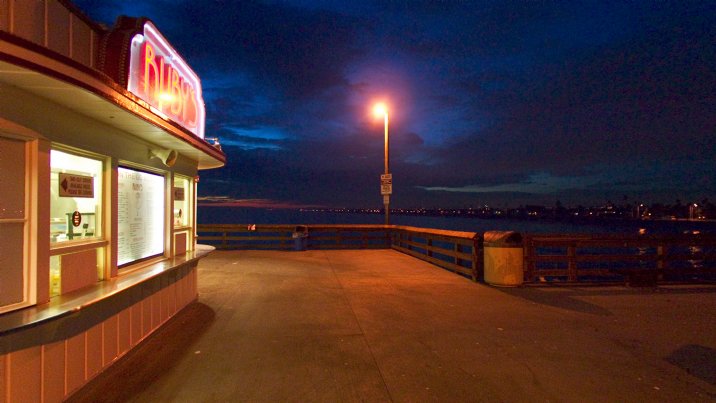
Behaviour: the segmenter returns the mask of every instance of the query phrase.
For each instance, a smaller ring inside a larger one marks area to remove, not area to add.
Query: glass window
[[[119,167],[118,175],[118,265],[122,266],[137,260],[162,254],[164,250],[165,178],[162,176],[132,169]]]
[[[51,149],[51,242],[62,242],[74,240],[97,238],[101,237],[102,175],[103,165],[101,161]]]
[[[192,206],[191,202],[193,199],[192,190],[191,186],[192,182],[189,178],[180,176],[175,176],[174,183],[173,198],[174,196],[173,215],[173,219],[174,227],[186,227],[191,225]]]

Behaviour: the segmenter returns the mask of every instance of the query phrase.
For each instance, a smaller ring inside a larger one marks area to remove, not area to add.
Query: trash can
[[[306,226],[296,226],[294,231],[292,235],[294,242],[294,251],[305,251],[307,248],[308,230]]]
[[[486,231],[483,236],[484,258],[484,281],[491,285],[512,287],[521,285],[524,279],[523,264],[523,249],[522,236],[519,232],[507,231]]]

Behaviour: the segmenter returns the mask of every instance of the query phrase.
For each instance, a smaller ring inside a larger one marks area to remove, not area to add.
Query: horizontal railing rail
[[[389,248],[391,226],[375,225],[294,225],[285,224],[265,225],[231,224],[200,224],[197,229],[199,242],[214,246],[218,249],[263,249],[286,250],[321,249],[366,249]]]
[[[716,236],[701,234],[661,235],[539,235],[529,234],[524,237],[524,269],[526,282],[632,282],[678,282],[699,280],[712,281],[716,280]]]
[[[262,249],[289,250],[294,248],[294,240],[293,235],[297,225],[273,225],[269,224],[265,225],[231,224],[199,224],[197,228],[198,241],[205,244],[211,245],[221,250],[230,249]]]
[[[394,226],[392,233],[392,248],[399,251],[429,262],[443,268],[477,281],[482,278],[482,235],[473,232],[451,231],[401,226]]]

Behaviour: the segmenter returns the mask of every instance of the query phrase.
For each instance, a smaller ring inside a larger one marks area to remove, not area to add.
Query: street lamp
[[[381,193],[383,196],[383,201],[385,209],[385,224],[389,225],[390,201],[390,195],[392,192],[392,176],[389,172],[389,130],[388,132],[389,123],[387,106],[383,103],[379,103],[374,106],[373,112],[376,117],[384,117],[384,175],[381,175]]]

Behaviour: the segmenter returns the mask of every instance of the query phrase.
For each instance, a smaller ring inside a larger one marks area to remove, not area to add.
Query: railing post
[[[567,247],[568,263],[568,281],[572,282],[576,282],[578,277],[577,278],[576,257],[576,245],[572,243]]]
[[[667,268],[666,251],[667,247],[662,244],[661,244],[657,246],[657,256],[658,254],[657,268],[662,272],[657,274],[657,278],[663,280],[663,270]]]
[[[523,265],[526,278],[525,282],[530,282],[530,283],[534,281],[534,268],[533,255],[535,254],[535,250],[533,247],[533,242],[532,238],[528,235],[526,235],[523,240],[523,251],[524,261]]]
[[[478,281],[480,273],[479,272],[479,241],[478,236],[473,237],[472,254],[472,259],[471,263],[472,267],[472,280],[476,282]]]
[[[431,250],[433,243],[433,239],[431,238],[427,238],[426,241],[427,246],[426,247],[426,252],[427,256],[432,257],[433,255],[432,248]]]
[[[460,259],[458,254],[462,252],[462,245],[457,242],[457,239],[454,243],[454,254],[453,258],[455,266],[460,266]]]
[[[224,231],[222,234],[222,249],[227,249],[227,231]]]

